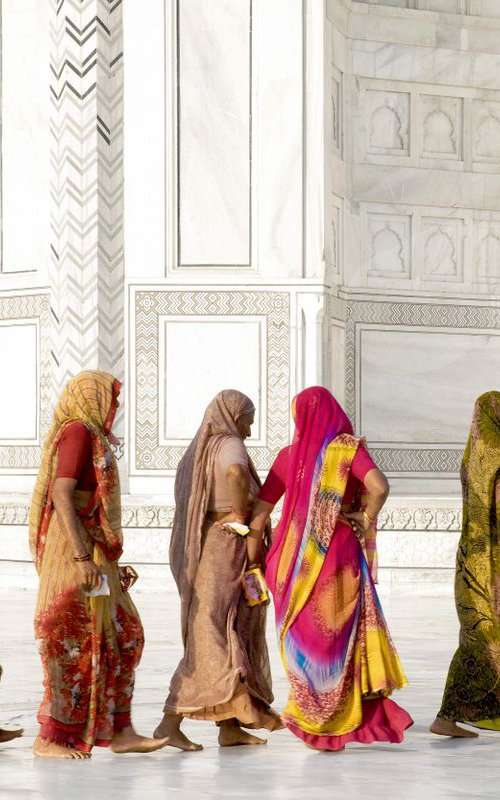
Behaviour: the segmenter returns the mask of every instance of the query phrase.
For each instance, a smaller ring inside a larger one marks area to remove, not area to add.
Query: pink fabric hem
[[[363,719],[361,725],[353,731],[342,735],[317,735],[304,732],[298,725],[285,719],[285,723],[291,732],[310,746],[319,750],[328,750],[335,751],[340,749],[350,742],[369,744],[375,742],[381,742],[402,743],[405,730],[413,725],[413,720],[405,710],[388,698],[379,698],[363,702]]]

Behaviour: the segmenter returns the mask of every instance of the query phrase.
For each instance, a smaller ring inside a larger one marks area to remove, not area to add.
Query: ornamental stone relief
[[[404,277],[410,275],[410,233],[411,221],[409,216],[405,216],[369,214],[370,259],[369,264],[369,274]]]
[[[483,102],[477,111],[474,139],[474,153],[477,158],[485,160],[495,160],[500,159],[500,104],[492,104],[486,108]]]
[[[409,93],[372,90],[366,92],[367,97],[368,117],[368,153],[378,154],[409,155],[409,133],[410,97]]]
[[[428,158],[447,158],[462,159],[462,99],[428,95],[421,95],[421,104],[422,147],[421,155]]]
[[[135,364],[137,387],[135,403],[136,429],[134,446],[135,468],[138,474],[151,471],[175,470],[186,446],[179,443],[161,443],[158,400],[163,366],[160,362],[160,346],[159,323],[160,317],[199,317],[221,316],[227,318],[232,316],[242,319],[247,317],[264,319],[267,331],[265,367],[269,376],[265,405],[267,410],[265,445],[251,446],[251,455],[258,470],[266,470],[280,448],[287,444],[288,430],[288,396],[290,380],[290,297],[288,292],[210,290],[204,291],[184,290],[136,290],[135,297],[136,330],[131,333],[135,338]]]
[[[483,222],[476,225],[476,242],[475,253],[476,259],[475,263],[476,277],[477,281],[488,283],[500,280],[500,222],[496,223],[492,222]]]
[[[453,220],[422,218],[422,230],[424,246],[424,277],[433,280],[462,280],[462,252],[463,220]]]

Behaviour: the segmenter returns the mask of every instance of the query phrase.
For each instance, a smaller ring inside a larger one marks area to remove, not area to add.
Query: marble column
[[[51,276],[53,331],[52,350],[55,395],[67,379],[84,368],[106,369],[122,380],[124,371],[123,298],[123,89],[122,3],[102,0],[55,0],[51,10],[51,192],[52,208],[51,231]]]

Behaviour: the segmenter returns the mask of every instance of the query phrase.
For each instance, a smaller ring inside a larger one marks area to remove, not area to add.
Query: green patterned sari
[[[477,727],[500,730],[500,448],[500,392],[491,391],[480,396],[475,405],[471,429],[462,463],[461,474],[463,497],[463,515],[462,532],[457,554],[455,589],[455,598],[460,627],[459,646],[451,662],[439,717],[472,724]]]

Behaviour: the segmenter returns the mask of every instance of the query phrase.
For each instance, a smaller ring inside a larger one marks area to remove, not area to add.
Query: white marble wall
[[[2,118],[1,189],[2,240],[0,259],[0,291],[10,275],[23,281],[23,275],[35,272],[46,273],[49,257],[47,242],[49,227],[49,206],[47,202],[50,174],[48,153],[50,144],[48,90],[49,34],[50,3],[40,3],[35,0],[24,0],[21,4],[13,0],[2,0],[1,7],[2,22],[1,73],[2,90],[1,97]]]
[[[487,4],[441,1],[351,3],[331,0],[327,5],[328,24],[330,125],[327,167],[329,232],[328,260],[333,283],[341,286],[330,315],[335,337],[345,333],[345,401],[360,431],[364,433],[400,496],[459,494],[457,474],[475,396],[496,386],[495,369],[499,356],[500,252],[499,243],[500,197],[497,105],[500,99],[500,23]]]
[[[78,341],[65,335],[64,344],[76,364],[83,351],[125,357],[123,478],[127,556],[150,574],[166,558],[175,468],[212,394],[234,384],[255,398],[258,413],[250,450],[262,474],[290,435],[290,399],[301,388],[318,382],[333,388],[391,479],[394,498],[382,519],[381,560],[383,579],[393,585],[425,575],[448,587],[459,528],[457,472],[474,396],[489,387],[499,363],[500,267],[500,13],[492,0],[325,0],[149,0],[147,15],[140,3],[128,3],[107,45],[112,82],[102,94],[97,73],[96,98],[111,115],[115,151],[107,151],[101,129],[98,149],[110,181],[88,190],[97,204],[95,214],[87,204],[84,184],[71,200],[107,231],[110,247],[109,272],[87,262],[83,246],[73,275],[88,269],[104,287],[110,312],[103,339],[94,331],[82,346],[85,320],[77,313]],[[13,352],[27,364],[16,390],[28,398],[23,413],[11,394],[0,401],[0,418],[17,415],[15,425],[0,424],[0,491],[6,492],[0,519],[0,557],[26,568],[25,512],[52,404],[49,303],[73,312],[44,268],[52,241],[46,218],[27,209],[25,222],[34,236],[21,239],[10,165],[22,161],[21,183],[34,174],[33,202],[48,209],[48,175],[63,177],[56,194],[62,232],[70,231],[73,205],[65,205],[66,175],[48,151],[49,91],[44,52],[49,19],[28,5],[3,1],[3,28],[14,37],[3,51],[2,110],[13,114],[4,139],[2,185],[4,246],[0,284],[0,366],[12,373]],[[67,134],[78,140],[77,129],[62,110],[61,128],[54,129],[52,151],[64,157]],[[17,100],[22,87],[29,87],[38,110],[27,127]],[[13,147],[25,148],[36,139],[37,174]],[[92,165],[89,130],[80,141]],[[23,43],[23,36],[39,32],[35,48]],[[87,226],[85,214],[77,225],[80,236]],[[98,206],[106,195],[110,214]],[[85,110],[78,106],[77,118],[85,123]],[[28,277],[20,268],[30,260]],[[6,335],[12,350],[1,347]],[[76,287],[85,294],[83,277]]]

